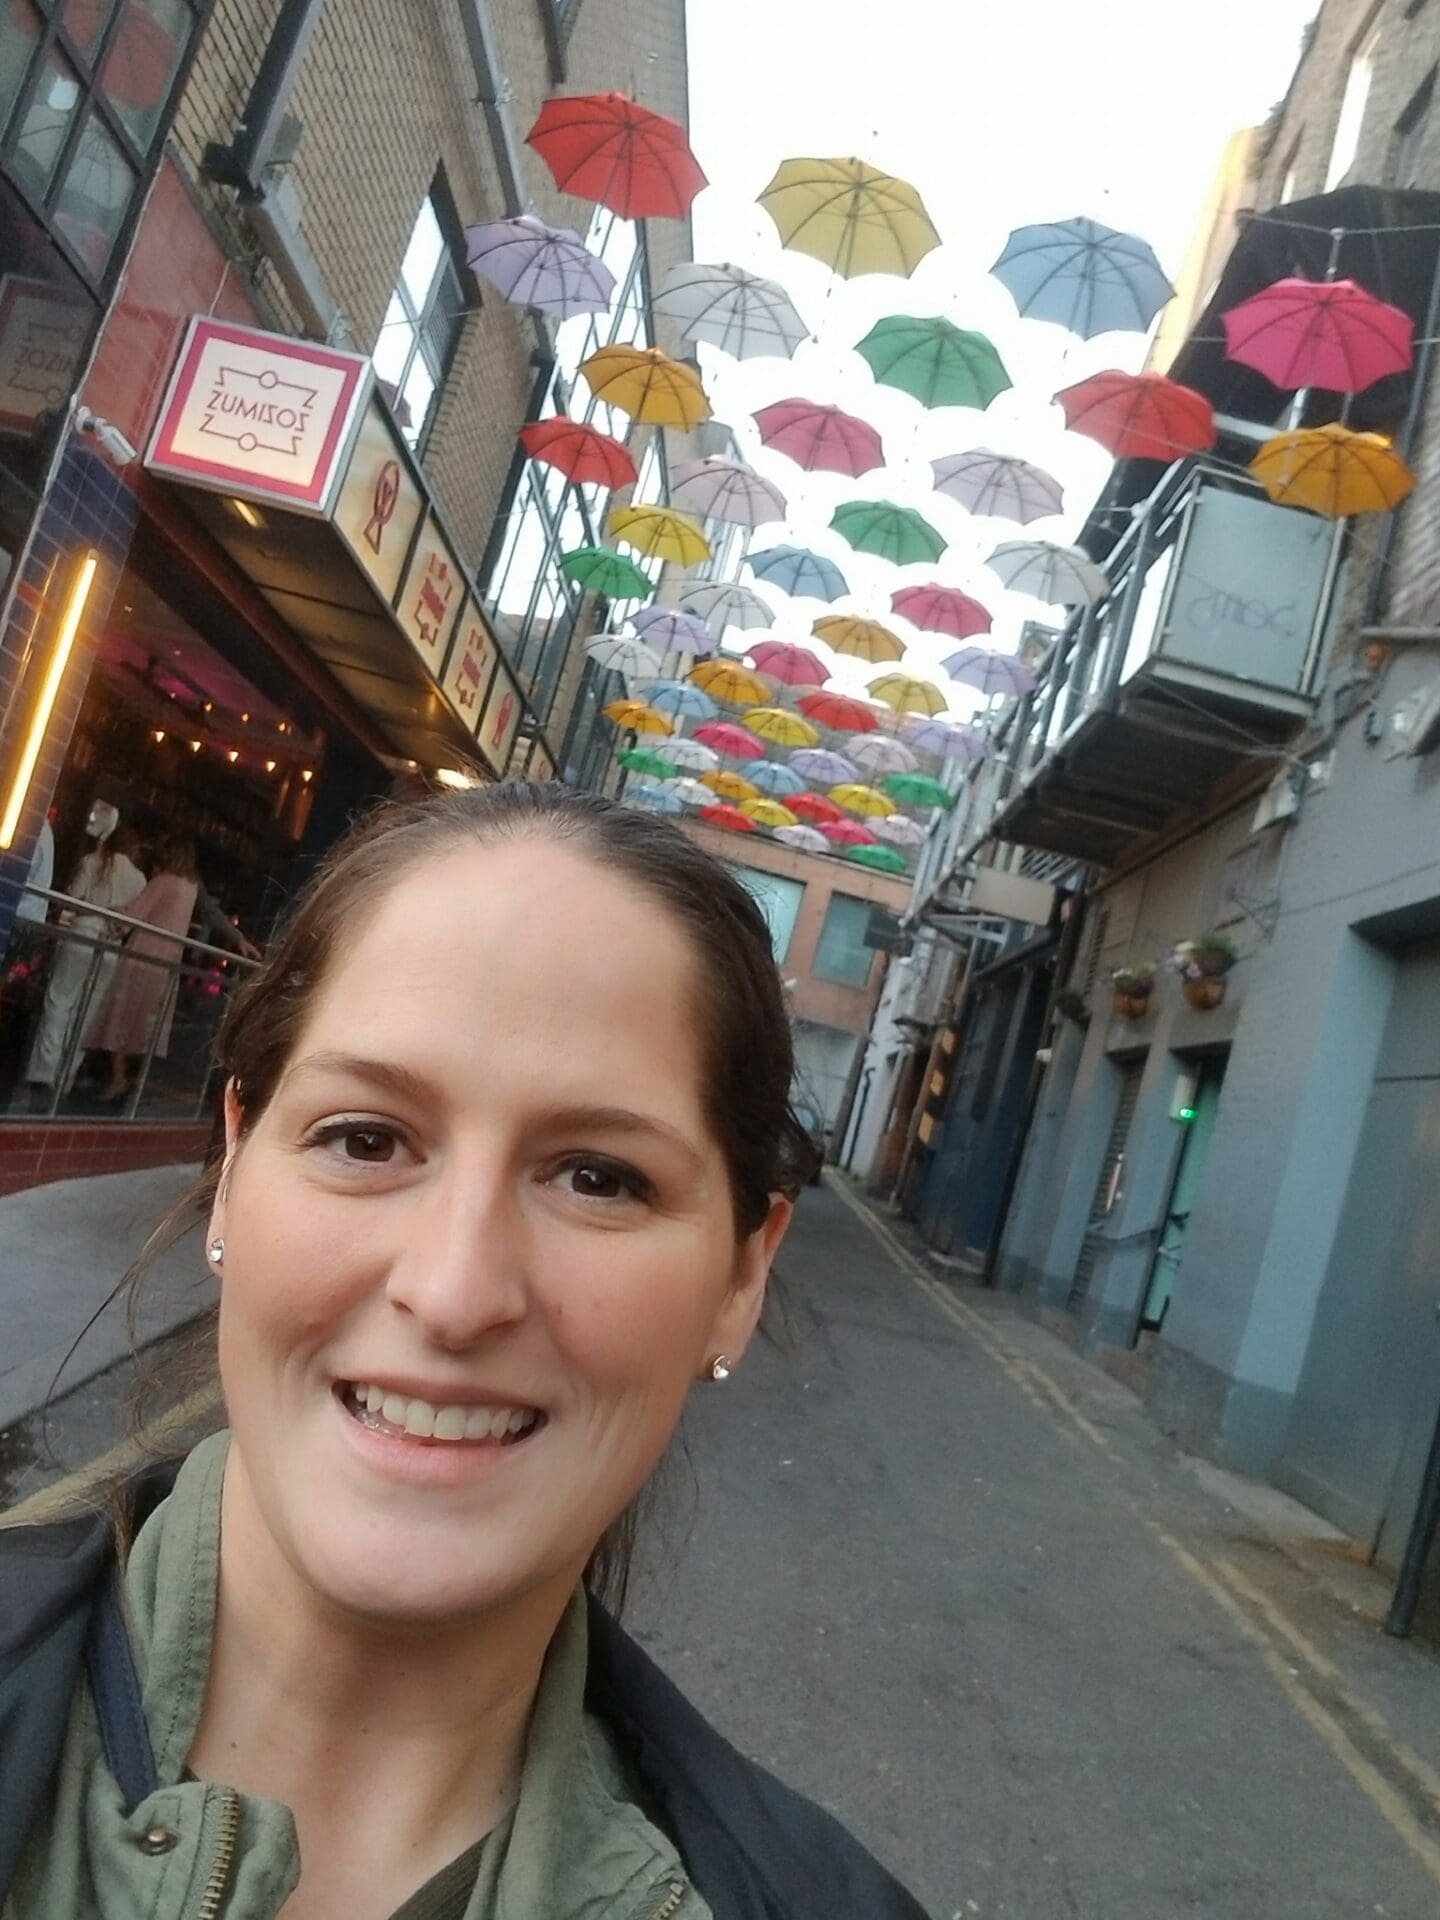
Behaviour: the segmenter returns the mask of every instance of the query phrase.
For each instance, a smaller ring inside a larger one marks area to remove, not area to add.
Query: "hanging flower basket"
[[[1199,977],[1182,977],[1181,988],[1184,998],[1191,1007],[1201,1011],[1212,1010],[1223,1002],[1226,992],[1226,982],[1223,976],[1212,975]]]
[[[1166,969],[1179,975],[1183,995],[1189,1005],[1198,1010],[1212,1010],[1224,1001],[1226,989],[1225,977],[1236,962],[1237,952],[1233,942],[1223,933],[1213,931],[1195,938],[1178,943],[1165,958]]]
[[[1122,1019],[1141,1020],[1148,1012],[1155,979],[1154,967],[1148,965],[1128,966],[1117,969],[1110,975],[1114,1010]]]

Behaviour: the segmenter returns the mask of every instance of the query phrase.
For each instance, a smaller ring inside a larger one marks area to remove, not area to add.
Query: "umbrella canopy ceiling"
[[[607,266],[587,249],[576,231],[551,226],[532,215],[524,215],[465,228],[466,260],[471,269],[514,304],[531,307],[561,319],[584,313],[607,311],[613,298],[616,278]]]
[[[752,833],[757,831],[756,824],[736,807],[722,803],[700,809],[698,817],[706,823],[737,832]]]
[[[1032,225],[1013,230],[992,272],[1013,296],[1020,314],[1055,322],[1086,339],[1111,330],[1144,332],[1175,292],[1149,245],[1137,236],[1120,232],[1086,217]]]
[[[638,474],[633,459],[620,441],[590,425],[560,417],[531,423],[522,428],[519,438],[530,458],[553,467],[578,483],[613,488],[634,484]]]
[[[805,791],[805,778],[790,765],[778,761],[764,760],[749,765],[748,776],[756,787],[770,796],[786,800]]]
[[[657,649],[661,654],[678,653],[695,657],[707,656],[715,651],[714,635],[698,618],[682,609],[667,607],[648,607],[630,616],[632,625],[644,636],[647,644]]]
[[[663,786],[655,784],[642,778],[628,782],[622,798],[626,803],[643,807],[649,810],[670,814],[678,814],[683,811],[683,802],[679,795]]]
[[[753,589],[738,583],[699,582],[688,585],[680,591],[679,606],[700,619],[714,636],[733,626],[743,631],[767,630],[774,620],[771,608]]]
[[[758,739],[741,726],[731,722],[716,721],[696,728],[694,738],[717,753],[744,760],[765,758],[764,751]]]
[[[880,319],[855,349],[871,368],[877,381],[910,394],[926,407],[961,406],[982,409],[1013,384],[993,344],[981,333],[960,329],[944,317],[920,318],[893,316]]]
[[[907,872],[907,864],[902,854],[893,846],[873,845],[858,845],[846,849],[845,859],[874,870],[895,874]],[[879,832],[885,823],[881,822],[875,831]]]
[[[769,521],[783,520],[787,512],[786,498],[774,483],[739,463],[718,455],[681,464],[670,471],[670,496],[673,504],[708,519],[751,528]]]
[[[773,798],[762,796],[740,802],[742,811],[758,825],[769,829],[792,828],[800,824],[796,815],[779,801]]]
[[[804,714],[818,725],[842,732],[868,732],[879,726],[879,716],[874,707],[859,699],[832,691],[825,690],[800,694],[796,704]]]
[[[749,656],[755,669],[777,683],[789,686],[822,687],[830,677],[828,667],[813,652],[796,644],[772,640],[762,640],[750,648]]]
[[[807,748],[816,746],[820,739],[819,729],[806,719],[785,709],[776,707],[756,707],[746,713],[743,722],[746,728],[761,738],[775,745],[790,748]]]
[[[832,405],[824,405],[801,398],[789,398],[769,405],[752,414],[763,444],[787,455],[806,471],[831,471],[854,479],[885,464],[885,454],[879,432],[867,422]]]
[[[731,770],[720,770],[700,775],[700,783],[714,796],[735,802],[758,797],[760,790],[745,777]]]
[[[1283,505],[1305,508],[1334,519],[1395,508],[1415,488],[1415,475],[1385,437],[1333,424],[1283,433],[1267,441],[1251,463],[1250,471],[1260,479],[1270,499]]]
[[[1103,599],[1110,590],[1107,575],[1080,549],[1042,541],[1001,542],[986,561],[1007,587],[1053,605],[1092,605]]]
[[[819,826],[841,822],[845,817],[842,809],[826,796],[813,793],[797,794],[789,803],[791,811],[801,818]],[[840,761],[845,770],[845,778],[853,778],[855,769],[839,755],[828,755],[829,758]],[[795,755],[792,764],[799,758]],[[816,779],[825,777],[817,774]]]
[[[1316,387],[1347,393],[1361,392],[1386,376],[1406,372],[1413,363],[1414,324],[1406,312],[1379,299],[1350,279],[1318,282],[1287,276],[1222,315],[1228,358],[1257,370],[1282,391]]]
[[[1144,458],[1168,462],[1215,445],[1217,433],[1212,407],[1206,397],[1160,373],[1105,370],[1055,394],[1055,400],[1063,409],[1068,427],[1096,440],[1118,458]]]
[[[624,556],[602,547],[584,547],[561,555],[561,570],[586,590],[599,593],[613,600],[648,598],[654,589],[654,583],[636,564]]]
[[[789,358],[810,333],[783,286],[728,263],[715,265],[681,262],[671,268],[654,303],[655,312],[680,323],[685,339],[706,342],[740,360],[768,356]]]
[[[642,701],[633,699],[620,699],[609,702],[601,711],[623,730],[645,734],[666,735],[672,733],[672,723],[668,717]]]
[[[872,554],[900,566],[938,560],[948,544],[943,536],[914,509],[887,502],[851,501],[838,506],[829,525],[859,552]]]
[[[915,847],[923,844],[927,836],[925,828],[904,814],[895,814],[875,822],[873,830],[880,839],[902,847]]]
[[[618,763],[629,771],[649,778],[668,781],[677,777],[678,769],[670,762],[651,750],[644,748],[631,748],[620,751],[616,756]]]
[[[679,124],[647,109],[619,92],[551,97],[544,104],[525,141],[544,159],[560,189],[602,205],[629,220],[656,217],[683,218],[707,181]]]
[[[689,366],[672,358],[659,349],[614,344],[595,351],[579,368],[596,398],[643,423],[689,429],[711,417],[711,408],[698,374]]]
[[[848,594],[849,588],[844,576],[833,562],[810,550],[784,545],[747,555],[746,563],[757,576],[794,597],[816,598],[829,602]]]
[[[830,843],[818,829],[804,824],[789,825],[775,829],[775,839],[796,850],[815,853],[827,853],[830,849]]]
[[[660,656],[643,641],[629,636],[606,634],[586,643],[585,653],[604,669],[618,671],[628,677],[659,675],[661,666]]]
[[[808,781],[832,787],[854,780],[858,769],[849,757],[826,748],[811,748],[793,752],[789,764]],[[820,796],[811,796],[803,800],[797,795],[792,808],[798,813],[812,813],[818,819],[839,818],[839,811],[833,802]]]
[[[700,662],[688,672],[687,678],[711,697],[733,705],[763,705],[770,700],[773,690],[771,682],[732,659],[716,658]]]
[[[714,770],[720,760],[717,751],[697,739],[682,738],[660,741],[653,750],[676,767],[693,774]]]
[[[888,273],[908,277],[926,255],[940,245],[940,239],[915,187],[854,157],[838,158],[797,158],[784,161],[759,197],[759,204],[775,222],[783,245],[813,256],[845,278],[872,273]]]
[[[941,782],[926,774],[913,772],[889,774],[881,782],[884,793],[904,805],[923,808],[937,807],[945,810],[954,806],[956,797]]]
[[[710,557],[711,547],[698,522],[686,514],[654,505],[640,505],[616,508],[610,513],[605,527],[608,535],[631,546],[649,558],[656,558],[684,566],[695,564]]]
[[[915,747],[943,759],[952,758],[971,763],[984,757],[989,749],[989,736],[979,728],[965,725],[942,716],[908,718],[902,728],[906,740]]]
[[[1036,683],[1036,674],[1014,655],[974,646],[965,646],[942,662],[942,670],[954,681],[974,687],[988,698],[1001,693],[1019,697],[1032,690]]]
[[[831,845],[843,848],[871,846],[877,844],[876,837],[872,829],[856,819],[842,817],[836,820],[818,822],[818,830]]]
[[[675,780],[670,790],[688,807],[702,807],[712,804],[715,797],[710,790],[698,779],[687,777],[681,777]]]
[[[856,616],[832,615],[816,619],[811,632],[838,653],[873,664],[895,661],[903,658],[904,646],[899,637],[879,622]]]
[[[719,709],[714,701],[700,689],[683,680],[661,679],[652,682],[644,688],[645,698],[652,707],[677,719],[711,720],[717,717]]]
[[[915,771],[918,764],[915,753],[903,742],[886,733],[876,731],[859,737],[849,744],[848,755],[857,765],[873,775]]]
[[[980,603],[959,590],[933,583],[899,590],[892,595],[892,610],[925,631],[933,631],[961,640],[990,630],[992,623],[991,615]]]
[[[931,715],[944,711],[946,707],[945,697],[933,683],[920,677],[892,671],[871,681],[868,689],[872,697],[898,712],[916,712]]]
[[[935,489],[977,516],[1010,519],[1024,525],[1033,520],[1057,514],[1063,509],[1063,485],[1046,471],[1028,461],[982,448],[960,452],[932,461]]]

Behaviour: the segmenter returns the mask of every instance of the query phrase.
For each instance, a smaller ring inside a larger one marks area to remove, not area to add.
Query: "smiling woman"
[[[0,1645],[39,1646],[33,1679],[0,1725],[0,1892],[17,1857],[10,1914],[65,1920],[112,1911],[306,1915],[744,1917],[918,1916],[916,1905],[840,1828],[733,1752],[622,1633],[600,1601],[624,1586],[626,1524],[698,1381],[723,1381],[743,1358],[812,1148],[787,1104],[792,1062],[783,998],[764,918],[733,876],[664,822],[570,790],[510,784],[381,813],[332,854],[225,1023],[218,1052],[227,1075],[225,1152],[171,1226],[207,1221],[207,1253],[220,1282],[217,1353],[229,1425],[169,1476],[126,1490],[128,1557],[96,1526],[0,1535],[0,1596],[12,1591],[3,1556],[24,1551],[28,1615],[16,1622],[0,1598]],[[67,1715],[60,1676],[98,1711]],[[83,1671],[76,1619],[96,1620]]]

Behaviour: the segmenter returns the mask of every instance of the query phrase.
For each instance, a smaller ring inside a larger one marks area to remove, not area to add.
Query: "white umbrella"
[[[712,749],[699,742],[684,738],[672,739],[655,742],[654,749],[659,756],[670,761],[674,765],[688,772],[699,773],[713,771],[719,764],[719,755]]]
[[[926,829],[907,816],[897,814],[868,822],[878,837],[900,847],[913,847],[922,844],[927,836]]]
[[[941,662],[942,670],[958,683],[972,686],[989,699],[998,693],[1019,697],[1031,691],[1036,683],[1036,673],[1014,655],[976,646],[965,646]]]
[[[703,518],[752,528],[770,521],[784,521],[788,510],[786,499],[777,486],[748,467],[720,456],[685,463],[671,470],[671,503]]]
[[[709,265],[685,262],[672,267],[654,304],[654,311],[680,323],[687,340],[703,340],[740,359],[768,356],[790,357],[810,332],[782,286],[728,263]]]
[[[654,678],[660,675],[662,664],[661,658],[652,647],[633,637],[607,634],[586,643],[585,652],[603,668],[619,671],[629,678]]]
[[[945,759],[958,758],[970,763],[984,757],[988,747],[988,737],[977,728],[957,723],[941,716],[930,717],[908,716],[903,728],[905,737],[912,745]]]
[[[683,608],[650,606],[630,615],[631,624],[644,638],[647,645],[663,654],[678,653],[692,657],[703,657],[715,651],[714,634],[697,615]]]
[[[774,611],[763,598],[750,587],[736,583],[692,583],[679,594],[679,605],[705,622],[711,632],[717,634],[732,626],[748,631],[770,628],[774,620]]]
[[[986,561],[1007,587],[1053,605],[1093,605],[1109,593],[1109,581],[1103,570],[1080,549],[1037,540],[1000,543]]]
[[[691,778],[681,778],[671,783],[669,790],[679,798],[685,805],[697,808],[713,804],[717,797],[713,790],[703,784],[700,780]]]
[[[857,764],[876,774],[887,774],[914,771],[918,764],[915,754],[902,742],[889,735],[877,731],[851,739],[846,750],[847,756]]]
[[[780,826],[774,832],[774,838],[797,850],[819,853],[828,853],[834,851],[830,841],[816,829],[807,825]]]
[[[1059,513],[1063,507],[1063,489],[1060,482],[1043,469],[1020,458],[980,448],[931,461],[935,489],[977,515],[1016,520],[1020,524]]]

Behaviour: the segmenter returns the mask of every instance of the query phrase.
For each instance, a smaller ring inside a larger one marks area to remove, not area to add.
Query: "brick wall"
[[[213,1131],[209,1122],[189,1124],[88,1123],[0,1121],[0,1197],[59,1180],[194,1162],[198,1167]]]

